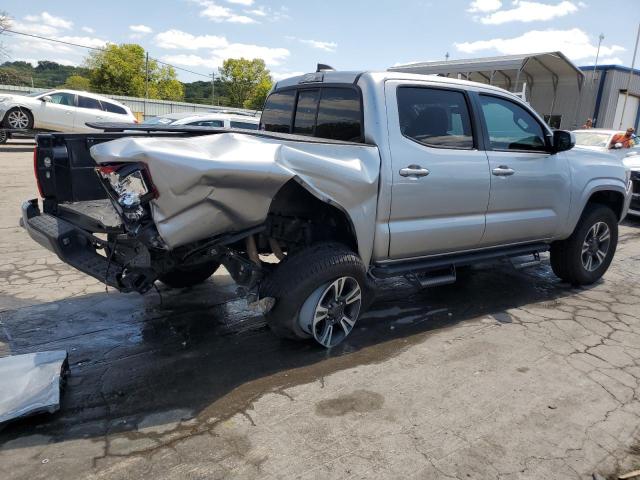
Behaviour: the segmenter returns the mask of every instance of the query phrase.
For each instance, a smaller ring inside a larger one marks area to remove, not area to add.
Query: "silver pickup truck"
[[[607,271],[617,247],[618,223],[625,217],[631,198],[630,172],[613,155],[577,149],[571,132],[551,130],[531,108],[509,92],[490,86],[440,77],[393,73],[320,71],[278,82],[266,101],[259,131],[186,127],[102,124],[103,133],[39,135],[33,163],[42,199],[24,203],[22,223],[33,239],[58,254],[62,260],[120,290],[146,292],[158,280],[173,288],[185,288],[204,281],[222,264],[265,314],[271,328],[280,336],[297,339],[312,338],[327,348],[342,342],[372,300],[377,280],[401,275],[424,287],[454,282],[457,268],[480,262],[550,252],[551,268],[562,280],[578,285],[594,283]]]

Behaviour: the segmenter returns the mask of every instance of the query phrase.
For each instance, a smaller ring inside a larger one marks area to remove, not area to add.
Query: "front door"
[[[75,95],[67,92],[55,92],[50,95],[50,101],[42,101],[36,113],[39,127],[52,130],[66,132],[74,132],[74,120],[76,111],[75,102]]]
[[[482,241],[482,246],[494,246],[553,238],[566,221],[570,206],[570,173],[567,160],[563,153],[550,154],[546,146],[546,135],[548,131],[525,106],[503,97],[481,94],[479,100],[481,111],[486,125],[487,149],[491,173],[491,191],[486,220],[486,231]]]
[[[418,257],[473,249],[480,243],[485,227],[485,217],[489,196],[489,170],[486,152],[477,149],[478,135],[471,115],[470,102],[466,91],[419,83],[411,86],[391,81],[386,83],[386,98],[388,117],[389,144],[392,160],[392,196],[389,225],[390,237],[389,255],[391,259]]]

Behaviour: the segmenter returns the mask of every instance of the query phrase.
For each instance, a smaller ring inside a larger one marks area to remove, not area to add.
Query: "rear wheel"
[[[8,134],[6,131],[6,130],[0,128],[0,144],[5,144],[8,140]]]
[[[270,327],[278,336],[291,339],[314,339],[327,349],[339,344],[350,334],[358,318],[368,305],[371,298],[371,291],[367,283],[365,266],[357,255],[342,244],[328,243],[306,248],[285,259],[261,285],[260,297],[274,297],[276,301],[274,308],[265,316]]]
[[[7,128],[16,129],[32,129],[34,124],[32,115],[30,111],[22,108],[13,108],[8,111],[5,117],[4,123]]]
[[[159,280],[166,285],[172,288],[182,288],[194,286],[203,282],[211,276],[219,268],[220,264],[217,262],[210,262],[208,263],[189,268],[177,268],[170,272],[159,277]]]
[[[618,224],[616,215],[611,209],[603,205],[594,204],[587,207],[573,233],[568,239],[553,243],[551,249],[551,265],[555,274],[563,280],[575,285],[587,285],[593,283],[602,277],[609,267],[616,250],[618,238]]]

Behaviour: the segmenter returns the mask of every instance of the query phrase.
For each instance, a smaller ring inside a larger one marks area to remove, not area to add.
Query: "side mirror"
[[[42,97],[41,96],[41,101],[46,102],[50,102],[52,101],[52,97],[50,95],[46,95]]]
[[[551,149],[551,153],[556,153],[566,151],[572,149],[576,143],[576,139],[574,133],[569,131],[563,130],[553,130],[553,143]]]

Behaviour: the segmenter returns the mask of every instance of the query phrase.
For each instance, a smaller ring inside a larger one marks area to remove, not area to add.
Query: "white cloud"
[[[170,50],[210,50],[210,56],[203,55],[183,54],[173,55],[165,58],[172,58],[166,62],[174,62],[181,65],[216,67],[222,64],[223,59],[241,57],[249,59],[259,58],[264,60],[267,65],[280,65],[290,54],[289,50],[282,48],[275,48],[256,45],[229,42],[226,37],[209,35],[196,36],[176,29],[158,33],[155,37],[157,46]]]
[[[17,21],[13,21],[11,29],[22,33],[26,33],[35,35],[46,36],[52,36],[58,33],[60,29],[41,23],[26,23]]]
[[[245,13],[250,14],[255,16],[264,17],[268,16],[268,12],[263,6],[256,8],[248,10],[245,10]]]
[[[240,15],[228,7],[220,5],[210,0],[192,0],[203,8],[200,12],[200,16],[215,22],[225,22],[245,24],[257,23],[255,19],[245,15]],[[248,6],[252,4],[243,3],[243,5]]]
[[[249,6],[253,5],[254,1],[255,0],[225,0],[229,3],[241,5],[245,6]]]
[[[143,34],[148,34],[153,32],[152,28],[148,26],[141,24],[137,24],[139,25],[130,25],[129,28],[130,31]]]
[[[81,30],[87,33],[93,34],[96,31],[93,28],[85,26],[81,27]]]
[[[45,11],[41,12],[43,13],[32,15],[28,15],[23,18],[27,21],[46,25],[48,26],[65,29],[71,29],[73,25],[73,22],[63,19],[63,18],[54,16]]]
[[[549,4],[525,0],[513,0],[513,8],[495,11],[484,16],[479,19],[482,24],[498,25],[511,22],[523,22],[546,21],[565,16],[574,13],[578,10],[578,6],[573,2],[565,0],[555,4]]]
[[[598,64],[601,65],[621,65],[624,63],[622,59],[618,57],[612,57],[610,58],[599,58],[598,60]],[[596,62],[591,62],[594,63]]]
[[[456,49],[464,53],[473,54],[484,51],[493,51],[503,55],[553,51],[560,51],[572,59],[578,60],[596,57],[597,45],[592,43],[587,33],[577,28],[566,30],[532,30],[518,37],[510,38],[499,38],[470,42],[454,43]],[[603,45],[600,51],[601,56],[611,56],[618,52],[626,51],[624,47],[616,45],[607,46]]]
[[[337,48],[337,43],[333,42],[320,41],[307,39],[299,39],[300,42],[309,45],[314,48],[329,52],[335,52]]]
[[[174,49],[195,50],[208,48],[209,49],[215,49],[228,46],[228,42],[225,37],[210,35],[195,36],[179,30],[174,29],[159,33],[154,37],[158,47],[169,49]]]
[[[472,12],[489,12],[497,10],[502,7],[502,0],[475,0],[471,2],[467,11]]]

